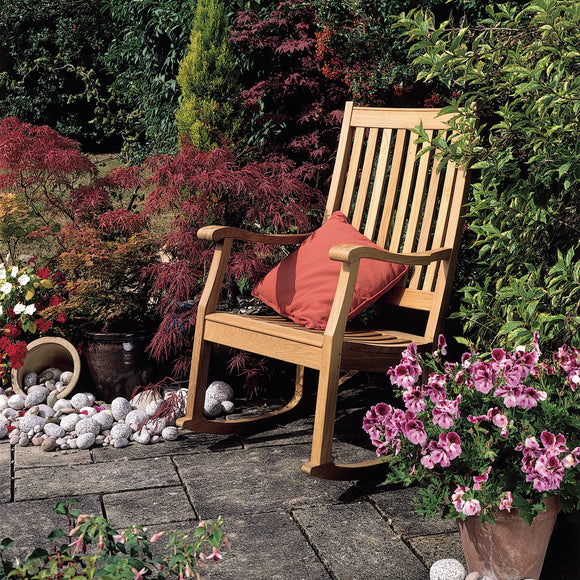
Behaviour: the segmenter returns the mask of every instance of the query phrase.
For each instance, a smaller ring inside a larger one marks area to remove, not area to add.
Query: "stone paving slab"
[[[53,467],[67,466],[72,464],[77,465],[89,464],[93,462],[90,451],[77,449],[51,452],[44,452],[37,446],[29,445],[25,447],[14,446],[14,457],[15,469],[28,468]]]
[[[224,452],[217,454],[201,454],[194,457],[176,456],[174,460],[183,481],[198,513],[202,518],[214,518],[220,515],[236,515],[250,513],[256,514],[271,511],[321,503],[333,503],[349,486],[349,482],[326,481],[311,477],[301,472],[299,467],[309,459],[310,447],[304,445],[246,449],[240,452]]]
[[[328,568],[332,570],[336,580],[427,580],[428,570],[401,540],[400,536],[391,529],[377,511],[367,503],[356,504],[326,505],[294,510],[295,517],[306,533],[310,541]],[[344,540],[347,538],[356,538],[356,542]]]
[[[150,489],[107,494],[103,495],[103,503],[106,517],[111,525],[118,530],[127,528],[133,525],[149,526],[167,524],[178,521],[193,520],[197,517],[188,499],[182,486],[175,486],[158,489]]]
[[[223,560],[218,567],[207,565],[204,569],[203,577],[222,580],[287,580],[328,580],[332,578],[289,514],[281,512],[269,512],[255,515],[251,514],[243,517],[230,516],[225,520],[222,528],[231,544],[231,550],[224,550]]]
[[[423,536],[415,536],[408,539],[408,543],[414,552],[419,555],[424,564],[430,569],[433,563],[441,559],[453,558],[461,562],[467,571],[467,566],[463,554],[459,532],[454,533],[438,534]]]
[[[163,441],[153,444],[143,445],[135,443],[131,443],[121,450],[110,446],[106,447],[95,447],[91,451],[95,463],[133,459],[144,459],[174,455],[203,453],[208,451],[215,452],[230,449],[242,450],[242,445],[237,436],[229,436],[193,433],[189,431],[180,430],[180,437],[174,441]]]
[[[122,461],[75,466],[77,465],[60,466],[58,470],[47,468],[41,468],[20,469],[15,471],[15,501],[30,499],[48,498],[62,495],[73,496],[86,493],[88,488],[93,493],[108,493],[126,490],[166,487],[181,484],[169,456],[144,460]]]
[[[58,515],[53,511],[58,501],[67,499],[64,495],[48,499],[9,503],[2,506],[0,521],[0,538],[10,537],[15,540],[15,545],[6,552],[7,559],[22,558],[36,547],[43,547],[49,550],[52,544],[45,541],[49,533],[56,529],[68,530],[67,520],[65,516]],[[80,501],[72,505],[72,509],[77,509],[85,513],[98,516],[102,515],[100,500],[97,495],[80,495],[75,497]]]

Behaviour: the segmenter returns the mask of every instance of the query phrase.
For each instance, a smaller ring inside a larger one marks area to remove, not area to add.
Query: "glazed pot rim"
[[[108,342],[129,341],[133,339],[141,340],[146,338],[150,338],[155,333],[155,329],[144,329],[142,330],[124,332],[114,332],[94,331],[84,330],[83,335],[87,338],[104,342]]]

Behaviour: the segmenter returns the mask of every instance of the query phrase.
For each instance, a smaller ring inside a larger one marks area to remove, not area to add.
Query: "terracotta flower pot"
[[[151,380],[153,367],[145,351],[151,339],[151,333],[147,332],[121,333],[95,332],[85,332],[84,356],[94,385],[94,393],[98,400],[102,400],[109,403],[117,397],[124,397],[129,399],[135,387],[148,384]]]
[[[529,527],[518,515],[518,510],[500,511],[494,514],[495,524],[487,522],[482,524],[477,516],[470,516],[463,521],[457,520],[463,549],[469,572],[477,572],[494,580],[506,580],[539,579],[548,545],[560,506],[558,497],[551,497],[545,500],[546,510],[537,515]]]
[[[58,395],[58,399],[67,397],[74,389],[79,379],[81,368],[81,362],[79,354],[73,345],[65,339],[58,337],[43,337],[30,342],[27,346],[27,350],[23,366],[16,370],[12,370],[11,378],[14,391],[18,394],[26,395],[23,384],[25,375],[32,372],[39,373],[50,367],[56,367],[63,371],[70,371],[74,374],[66,387]]]

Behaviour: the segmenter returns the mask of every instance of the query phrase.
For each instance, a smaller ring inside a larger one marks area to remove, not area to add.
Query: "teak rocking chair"
[[[245,315],[216,310],[233,239],[265,243],[298,244],[310,235],[263,235],[223,226],[203,227],[198,232],[198,238],[215,242],[216,249],[206,285],[199,303],[192,358],[186,415],[177,424],[193,431],[228,434],[257,430],[298,405],[302,398],[306,377],[313,377],[311,370],[319,371],[311,459],[301,467],[304,472],[321,478],[351,480],[366,478],[380,466],[378,460],[346,465],[334,464],[331,455],[338,390],[342,371],[383,372],[400,360],[401,352],[413,341],[421,353],[430,350],[442,330],[458,253],[462,226],[462,208],[467,187],[467,171],[449,162],[442,171],[434,151],[418,156],[420,146],[412,129],[421,125],[431,140],[450,131],[438,109],[397,109],[356,107],[347,102],[324,221],[338,210],[346,215],[351,225],[384,250],[342,243],[331,248],[329,258],[341,262],[341,267],[336,292],[325,330],[311,330],[279,316]],[[297,368],[295,395],[285,407],[259,416],[232,420],[207,419],[203,412],[212,342],[295,364]],[[347,327],[347,319],[361,259],[411,265],[407,278],[381,298],[389,304],[425,312],[426,324],[423,334],[386,330],[351,331]]]

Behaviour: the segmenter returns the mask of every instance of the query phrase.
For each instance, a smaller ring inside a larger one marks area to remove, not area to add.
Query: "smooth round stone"
[[[28,415],[29,414],[38,415],[39,413],[39,408],[37,405],[35,405],[31,407],[27,410]]]
[[[81,434],[88,433],[92,433],[96,437],[100,432],[100,424],[92,418],[85,418],[79,420],[75,427],[76,434],[80,436]]]
[[[35,425],[35,426],[32,431],[33,431],[34,434],[38,434],[39,433],[43,430],[43,426],[39,425]]]
[[[72,438],[67,439],[66,444],[68,449],[76,449],[77,447],[77,440],[78,439],[70,437]]]
[[[206,391],[206,398],[211,398],[218,399],[220,402],[226,400],[232,400],[234,397],[234,392],[232,387],[228,384],[223,381],[213,381],[208,387]]]
[[[169,417],[160,417],[162,418],[153,419],[149,420],[146,425],[147,430],[153,435],[160,435],[165,428],[169,425]]]
[[[158,435],[153,435],[151,438],[151,443],[153,444],[158,443],[161,439],[162,438]]]
[[[22,447],[24,447],[28,445],[30,441],[27,435],[20,435],[18,442],[18,445]]]
[[[19,394],[15,394],[8,398],[8,406],[12,409],[17,411],[24,409],[26,400],[24,396]]]
[[[464,580],[466,575],[465,567],[458,561],[454,559],[443,559],[435,562],[430,569],[430,580]]]
[[[30,430],[33,430],[35,426],[39,425],[42,427],[44,427],[46,420],[42,417],[35,415],[26,414],[19,419],[19,428],[22,432],[26,432]]]
[[[0,439],[1,439],[7,436],[8,432],[8,429],[6,425],[0,422]]]
[[[58,400],[58,392],[54,391],[53,391],[51,392],[50,392],[46,400],[46,404],[52,407],[54,407]]]
[[[87,449],[93,446],[96,440],[95,434],[91,432],[88,432],[81,434],[77,437],[76,442],[78,449]]]
[[[36,387],[29,390],[25,400],[25,407],[28,408],[44,403],[47,398],[49,394],[49,390],[44,387]]]
[[[92,418],[99,423],[101,429],[101,433],[104,431],[109,430],[113,425],[114,420],[112,416],[109,412],[105,411],[100,412],[95,414]]]
[[[76,410],[80,410],[84,407],[90,406],[89,397],[84,393],[76,393],[71,399],[71,404]]]
[[[43,442],[45,438],[41,435],[36,435],[36,436],[32,438],[31,443],[35,446],[40,446]]]
[[[132,407],[145,411],[148,404],[157,400],[158,396],[153,390],[148,390],[144,391],[141,391],[134,396],[130,401]]]
[[[58,381],[55,385],[55,390],[59,393],[60,393],[66,389],[68,385],[64,385],[62,382]]]
[[[2,414],[0,412],[0,424],[7,425],[10,423],[10,420]]]
[[[20,433],[18,432],[14,432],[13,430],[13,432],[9,434],[9,441],[12,446],[18,445],[20,437]]]
[[[123,438],[128,440],[132,433],[132,430],[130,426],[122,423],[118,423],[112,426],[110,435],[112,440],[117,440],[115,439]]]
[[[97,412],[97,411],[94,407],[90,406],[91,407],[84,407],[80,409],[80,413],[83,414],[88,417],[93,417]]]
[[[137,430],[141,424],[149,418],[149,415],[144,411],[136,409],[129,412],[125,417],[125,423],[131,426],[133,430]]]
[[[50,391],[54,391],[56,388],[56,381],[52,380],[46,380],[44,384],[45,388],[46,388]]]
[[[42,404],[38,405],[38,415],[42,417],[47,418],[58,416],[60,411],[56,411],[51,407],[45,404]]]
[[[472,572],[466,576],[465,580],[479,580],[480,576],[479,572]]]
[[[67,386],[70,382],[71,381],[73,376],[73,372],[69,371],[65,371],[63,372],[62,372],[60,377],[60,381],[62,385]]]
[[[221,405],[222,407],[222,411],[227,414],[231,414],[235,409],[234,403],[232,401],[226,400],[227,401],[222,401]]]
[[[42,450],[47,452],[51,452],[55,450],[57,446],[56,439],[52,438],[53,437],[48,437],[42,442],[41,447]]]
[[[133,440],[138,443],[142,444],[146,444],[150,443],[151,439],[151,436],[149,432],[145,429],[144,429],[140,432],[135,432],[133,435]]]
[[[68,444],[68,438],[66,437],[60,437],[56,439],[56,444],[58,447],[62,447],[62,445],[67,444]]]
[[[114,440],[113,445],[116,448],[121,448],[126,447],[130,444],[128,439],[123,437],[119,437]]]
[[[179,434],[178,428],[173,426],[168,426],[163,429],[161,433],[161,437],[166,440],[171,441],[175,440],[178,438]]]
[[[10,407],[3,410],[2,413],[4,417],[11,419],[18,416],[18,412]]]
[[[55,381],[59,380],[62,373],[62,370],[54,367],[50,367],[42,372],[39,377],[39,382],[41,383],[49,380],[53,380]]]
[[[113,416],[117,421],[125,418],[132,409],[130,402],[126,398],[122,397],[117,397],[112,401],[111,405],[111,409]]]
[[[65,431],[69,432],[75,429],[77,423],[81,420],[81,416],[76,413],[65,415],[61,418],[60,425]]]
[[[159,409],[163,403],[163,399],[158,399],[148,403],[145,410],[146,414],[150,417],[154,416],[155,414]]]
[[[222,412],[222,405],[220,401],[216,399],[210,398],[206,398],[204,405],[204,413],[207,417],[212,418],[218,417]]]
[[[9,408],[8,401],[8,396],[5,394],[0,394],[0,411],[4,411],[5,409]]]
[[[44,427],[44,433],[50,437],[56,439],[64,437],[67,431],[60,425],[52,423],[47,423]]]
[[[23,380],[23,385],[26,389],[34,385],[38,384],[38,374],[34,372],[29,372],[31,373],[26,374]]]
[[[53,407],[55,411],[62,410],[70,409],[74,409],[71,400],[64,398],[62,399],[58,399],[54,406]]]

